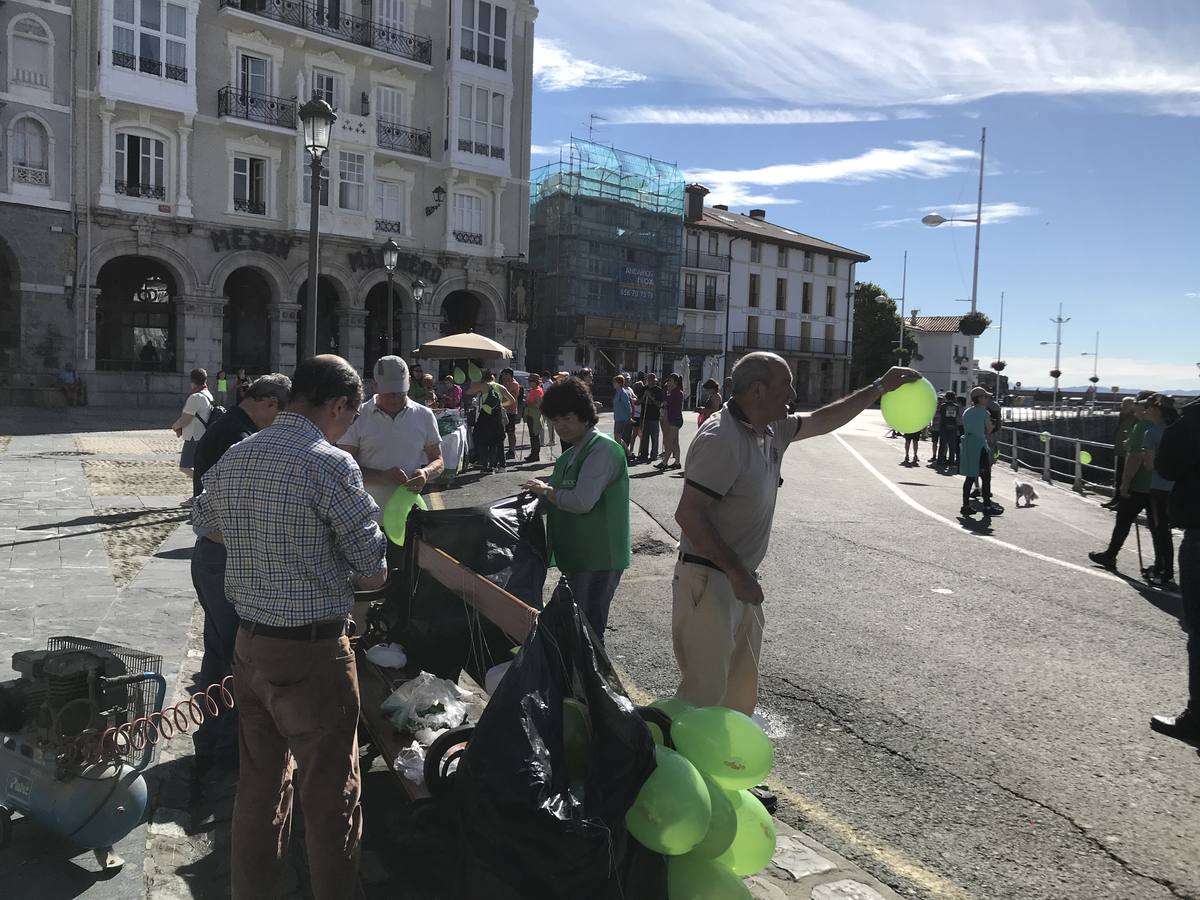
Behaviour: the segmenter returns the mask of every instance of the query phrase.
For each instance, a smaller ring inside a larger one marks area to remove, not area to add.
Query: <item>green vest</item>
[[[548,504],[547,527],[550,550],[550,564],[566,574],[573,575],[581,572],[623,570],[629,567],[631,560],[630,506],[628,471],[624,449],[607,435],[596,432],[585,446],[568,448],[557,460],[549,483],[556,488],[573,489],[583,464],[590,452],[610,452],[619,460],[620,474],[605,490],[590,512],[579,514],[562,511],[552,503]]]

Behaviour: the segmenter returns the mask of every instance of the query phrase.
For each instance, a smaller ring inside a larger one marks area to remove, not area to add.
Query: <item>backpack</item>
[[[204,427],[205,431],[214,423],[228,412],[225,406],[214,403],[210,404],[209,416],[207,420],[198,414],[195,417],[201,422]]]

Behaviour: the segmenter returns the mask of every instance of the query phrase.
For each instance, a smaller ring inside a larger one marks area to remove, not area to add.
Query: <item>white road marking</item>
[[[1122,579],[1102,569],[1088,567],[1065,561],[1033,551],[988,535],[978,535],[964,529],[960,523],[927,508],[911,497],[885,476],[842,438],[840,434],[834,433],[834,436],[851,455],[892,492],[910,507],[926,516],[947,526],[959,533],[975,539],[984,541],[1020,554],[1083,574],[1109,581],[1122,582]]]
[[[953,595],[953,590],[945,588],[935,588],[931,590],[936,594],[947,595]]]

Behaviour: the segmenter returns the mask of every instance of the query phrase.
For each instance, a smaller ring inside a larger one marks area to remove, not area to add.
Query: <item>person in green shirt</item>
[[[1105,550],[1088,552],[1088,556],[1091,561],[1107,569],[1116,571],[1117,565],[1117,555],[1139,515],[1149,509],[1151,485],[1153,474],[1152,468],[1145,464],[1143,455],[1145,438],[1151,424],[1147,420],[1147,408],[1146,401],[1153,392],[1143,391],[1138,397],[1134,407],[1135,422],[1130,430],[1128,438],[1126,460],[1119,489],[1119,502],[1116,512],[1116,518],[1108,546]]]
[[[572,377],[547,387],[541,402],[541,413],[568,447],[557,460],[549,482],[531,478],[523,487],[541,498],[546,508],[551,565],[557,567],[567,580],[576,603],[602,644],[611,602],[621,578],[631,561],[629,478],[625,450],[614,439],[596,430],[598,419],[591,393],[581,379]]]

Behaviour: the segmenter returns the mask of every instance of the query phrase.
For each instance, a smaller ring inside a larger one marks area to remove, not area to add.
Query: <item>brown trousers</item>
[[[232,897],[236,900],[266,900],[283,896],[283,863],[290,839],[293,797],[296,792],[305,816],[305,831],[312,892],[317,900],[339,900],[355,896],[362,829],[357,734],[360,701],[354,656],[347,637],[310,642],[251,635],[239,629],[235,648],[234,667],[239,713],[240,774],[232,824]]]

